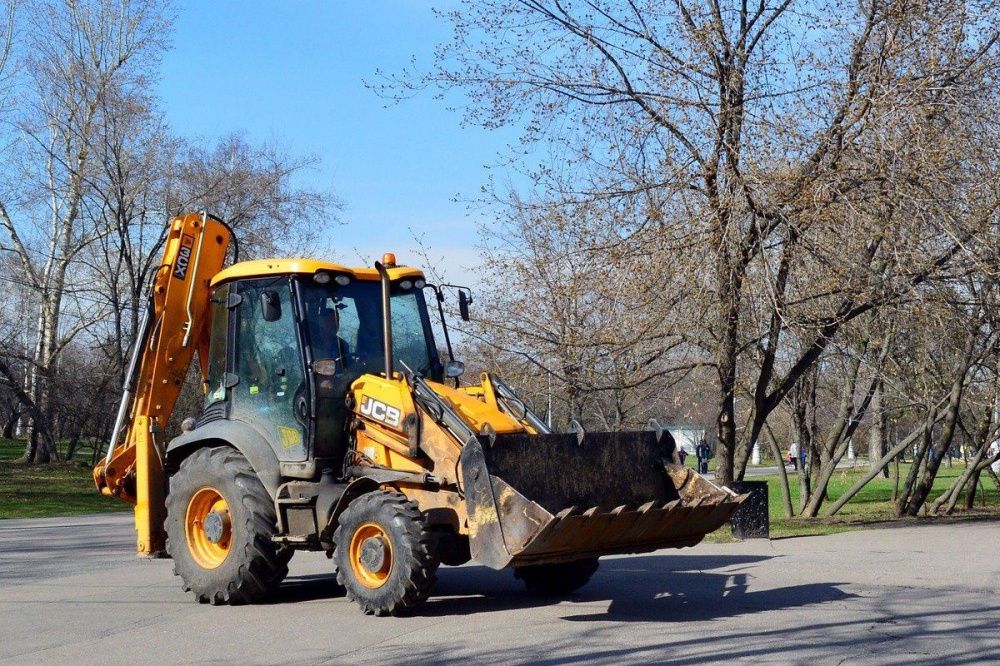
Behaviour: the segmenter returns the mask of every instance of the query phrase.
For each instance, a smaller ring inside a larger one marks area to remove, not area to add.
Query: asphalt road
[[[140,561],[133,556],[130,516],[119,514],[65,519],[0,521],[0,662],[29,664],[332,663],[428,663],[464,665],[477,663],[596,664],[646,663],[961,664],[1000,662],[1000,523],[984,522],[883,529],[817,537],[711,545],[644,556],[607,558],[591,583],[567,601],[553,601],[529,596],[510,572],[497,572],[476,566],[441,569],[435,593],[417,616],[408,618],[367,618],[343,597],[337,597],[329,563],[323,555],[297,554],[290,575],[273,604],[233,608],[200,606],[181,591],[168,560]]]

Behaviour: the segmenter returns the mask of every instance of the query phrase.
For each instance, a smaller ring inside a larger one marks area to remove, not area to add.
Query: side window
[[[339,326],[337,334],[349,346],[349,352],[355,352],[358,348],[358,336],[360,328],[360,320],[354,299],[339,299],[337,305]],[[334,299],[328,299],[332,303]]]
[[[298,340],[290,287],[287,278],[240,283],[239,293],[242,297],[236,333],[236,354],[235,371],[239,378],[238,384],[232,389],[234,416],[250,423],[266,434],[278,453],[280,460],[304,460],[306,426],[297,414],[300,402],[305,400],[305,377]]]
[[[421,317],[421,312],[415,294],[411,292],[394,295],[392,299],[393,352],[396,359],[404,362],[413,369],[425,375],[430,371],[426,336]]]
[[[225,399],[225,391],[224,380],[226,369],[226,362],[228,323],[229,310],[227,306],[227,300],[230,288],[228,284],[222,286],[214,292],[211,302],[211,318],[208,367],[207,381],[205,393],[205,408],[213,403]]]

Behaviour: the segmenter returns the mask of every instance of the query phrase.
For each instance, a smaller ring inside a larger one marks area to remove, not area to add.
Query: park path
[[[607,559],[591,583],[570,599],[559,601],[530,597],[511,574],[473,566],[441,569],[434,596],[415,618],[366,618],[336,592],[329,562],[320,554],[298,554],[292,562],[292,573],[272,605],[232,608],[201,607],[182,592],[167,560],[141,561],[132,556],[133,533],[127,513],[60,519],[0,521],[0,662],[15,664],[349,663],[434,663],[647,664],[651,663],[942,664],[996,663],[1000,652],[1000,522],[968,522],[858,531],[830,536],[703,545],[690,549]]]

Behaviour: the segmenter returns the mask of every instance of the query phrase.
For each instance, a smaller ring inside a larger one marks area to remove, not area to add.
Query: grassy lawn
[[[24,442],[0,439],[0,518],[27,518],[129,510],[130,506],[116,499],[101,496],[93,485],[89,461],[62,462],[46,465],[20,465],[12,462],[23,453]],[[894,480],[877,477],[833,518],[823,517],[816,519],[784,518],[779,476],[749,478],[768,481],[772,538],[829,534],[854,529],[884,526],[888,524],[922,523],[931,520],[953,520],[974,517],[1000,517],[1000,495],[991,479],[983,476],[976,508],[970,512],[958,508],[953,516],[895,520],[891,500]],[[868,468],[862,461],[856,468],[838,470],[831,481],[826,507],[842,495]],[[935,483],[931,499],[942,493],[965,468],[960,461],[955,461],[953,468],[943,464]],[[799,499],[798,481],[793,470],[788,470],[793,508],[797,511]],[[732,540],[730,530],[724,527],[706,538],[712,542],[727,542]],[[909,465],[900,465],[900,476],[905,479]],[[694,457],[690,456],[687,462],[694,468]],[[958,506],[965,506],[961,498]],[[985,496],[985,506],[980,498]]]
[[[95,488],[91,475],[89,461],[62,462],[43,465],[25,465],[12,463],[23,454],[24,442],[0,439],[0,519],[11,518],[27,518],[70,515],[87,513],[131,510],[131,506],[117,499],[101,496]]]
[[[928,521],[943,521],[987,517],[1000,518],[1000,496],[993,481],[985,475],[981,477],[975,508],[969,512],[964,509],[964,492],[951,516],[896,519],[891,499],[895,482],[893,478],[886,479],[880,476],[873,480],[833,517],[824,516],[826,509],[867,472],[867,463],[860,461],[856,468],[838,470],[832,478],[829,487],[829,499],[825,501],[818,519],[785,518],[779,476],[747,477],[747,480],[764,480],[768,482],[769,508],[772,538],[830,534],[859,528],[882,527],[892,524],[922,524]],[[942,463],[929,498],[931,502],[945,491],[965,469],[962,461],[956,460],[951,468]],[[797,474],[789,467],[788,472],[793,511],[798,512],[800,495]],[[723,528],[706,538],[713,543],[733,541],[729,529]],[[909,471],[910,464],[901,464],[899,469],[901,487]]]

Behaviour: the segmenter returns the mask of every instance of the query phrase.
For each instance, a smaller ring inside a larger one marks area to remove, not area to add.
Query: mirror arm
[[[447,350],[450,361],[455,361],[452,345],[443,307],[444,297],[438,286],[429,283],[425,286],[432,288],[436,296],[436,300]],[[456,388],[460,387],[460,379],[457,377],[454,378]]]

